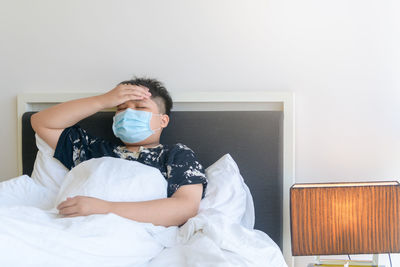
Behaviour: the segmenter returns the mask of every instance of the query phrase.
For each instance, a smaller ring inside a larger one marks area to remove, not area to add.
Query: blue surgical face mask
[[[113,118],[113,123],[112,128],[115,136],[119,138],[126,143],[136,143],[144,140],[153,134],[155,130],[160,130],[161,127],[152,131],[150,124],[153,113],[145,111],[141,111],[128,108],[126,110],[117,114]],[[156,115],[161,116],[161,114],[153,114]]]

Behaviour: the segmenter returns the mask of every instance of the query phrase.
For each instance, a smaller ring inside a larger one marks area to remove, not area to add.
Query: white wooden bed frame
[[[171,96],[174,101],[174,106],[173,110],[195,111],[250,110],[278,110],[283,111],[284,117],[283,125],[284,129],[283,144],[283,225],[283,255],[289,267],[294,267],[293,257],[291,253],[290,222],[289,191],[290,187],[295,181],[295,139],[294,94],[291,92],[267,92],[263,91],[243,92],[219,91],[203,91],[201,92],[170,92]],[[44,92],[42,93],[29,93],[19,94],[17,99],[18,133],[18,167],[19,175],[22,175],[22,116],[25,112],[32,111],[38,111],[56,104],[75,99],[97,95],[103,92],[71,93],[64,93]]]

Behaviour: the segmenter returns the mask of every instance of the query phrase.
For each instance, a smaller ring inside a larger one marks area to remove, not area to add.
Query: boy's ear
[[[166,128],[168,126],[169,122],[169,116],[166,114],[162,114],[161,119],[161,126],[162,128]]]

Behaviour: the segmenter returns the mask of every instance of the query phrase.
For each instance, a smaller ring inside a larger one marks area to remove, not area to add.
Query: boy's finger
[[[150,90],[146,87],[134,85],[133,85],[129,87],[124,88],[127,90],[132,91],[139,91],[144,93],[148,93],[149,91]]]
[[[132,100],[133,101],[139,101],[143,100],[143,97],[135,95],[128,95],[124,96],[123,100],[125,101],[123,102],[127,102]]]
[[[139,96],[140,97],[149,95],[147,94],[142,92],[134,91],[127,94],[134,95]]]
[[[74,198],[66,198],[68,199],[60,203],[57,207],[58,210],[59,208],[59,210],[65,207],[68,207],[74,205],[76,201],[75,200]]]
[[[145,87],[146,86],[139,85],[139,87],[143,89],[147,92],[149,91],[149,88]]]
[[[149,89],[147,87],[139,85],[135,85],[127,84],[122,88],[129,89],[133,89],[138,90],[149,91]]]
[[[138,90],[128,90],[124,93],[127,94],[134,94],[140,96],[151,96],[151,93],[147,92],[148,91]]]
[[[136,96],[132,96],[128,99],[130,100],[134,100],[133,101],[139,102],[149,99],[149,97],[147,96],[142,96],[138,97]]]
[[[72,206],[70,207],[66,207],[59,210],[59,214],[65,215],[69,215],[72,214],[77,213],[76,208],[76,206]]]

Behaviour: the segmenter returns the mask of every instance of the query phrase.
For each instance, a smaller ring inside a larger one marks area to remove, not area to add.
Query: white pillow
[[[226,154],[206,169],[205,172],[208,182],[206,193],[200,204],[199,213],[210,208],[215,209],[232,219],[232,222],[238,223],[250,229],[253,229],[255,220],[254,206],[251,194],[241,175],[237,164],[229,154]]]
[[[65,175],[67,174],[68,170],[60,161],[53,157],[54,151],[47,143],[36,134],[35,135],[36,140],[36,144],[38,151],[36,157],[31,178],[43,186],[55,193],[58,191],[63,180]]]
[[[99,198],[108,201],[143,201],[163,198],[167,198],[167,181],[158,169],[141,163],[136,161],[131,161],[123,159],[110,157],[102,157],[88,160],[81,163],[72,169],[65,177],[55,201],[55,207],[67,198],[79,195]]]

